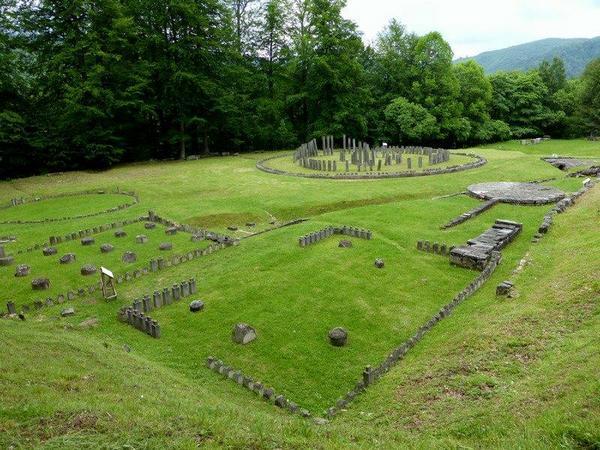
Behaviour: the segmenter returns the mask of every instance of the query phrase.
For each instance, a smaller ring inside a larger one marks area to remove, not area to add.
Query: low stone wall
[[[77,193],[63,194],[42,197],[38,197],[29,201],[22,199],[13,199],[10,204],[0,207],[0,209],[4,209],[19,205],[25,204],[31,202],[36,202],[50,199],[85,195],[98,194],[119,194],[131,197],[134,201],[126,203],[101,211],[92,213],[73,216],[57,218],[47,218],[36,220],[29,220],[25,221],[21,220],[11,221],[2,221],[0,224],[33,224],[54,222],[78,219],[92,217],[117,211],[131,207],[139,202],[139,198],[135,192],[116,191],[112,192],[107,192],[103,190],[95,191],[91,190]]]
[[[440,227],[441,229],[445,229],[453,227],[462,223],[488,210],[498,203],[499,203],[500,199],[490,199],[468,211],[464,213],[459,216],[452,219],[447,223]]]
[[[368,366],[364,369],[361,379],[356,383],[355,387],[338,400],[336,403],[326,410],[325,415],[328,417],[333,417],[348,406],[351,402],[367,388],[374,383],[386,373],[406,355],[423,337],[428,332],[440,321],[451,314],[458,305],[478,291],[494,272],[501,259],[500,252],[495,251],[483,271],[466,287],[455,296],[452,301],[440,309],[430,320],[420,327],[412,337],[399,346],[395,348],[383,362],[374,367]]]
[[[145,333],[152,337],[157,339],[161,337],[161,330],[160,326],[157,321],[148,316],[141,312],[128,309],[124,321],[128,324]]]
[[[304,417],[310,417],[311,415],[309,411],[300,407],[294,402],[290,400],[281,394],[276,393],[274,389],[263,385],[260,381],[257,381],[252,378],[245,375],[240,371],[226,365],[221,361],[211,356],[206,359],[206,366],[215,372],[255,393],[268,402],[278,407],[286,410],[293,414],[299,414]]]
[[[132,306],[120,309],[118,313],[118,318],[123,322],[135,327],[139,330],[145,332],[154,338],[160,338],[160,327],[156,321],[151,319],[148,314],[154,310],[171,304],[196,293],[196,282],[194,278],[190,278],[190,280],[174,284],[171,288],[166,287],[161,290],[155,290],[152,296],[146,294],[140,299],[134,300]]]
[[[418,240],[417,243],[417,250],[423,251],[428,253],[432,253],[440,255],[445,256],[449,255],[454,246],[450,246],[445,243],[431,242],[427,240]]]
[[[300,247],[311,245],[334,235],[345,235],[370,240],[372,237],[372,231],[348,226],[336,227],[331,226],[318,231],[312,232],[307,235],[303,236],[298,239]]]
[[[427,169],[420,171],[415,171],[411,170],[398,172],[381,172],[359,173],[360,172],[338,173],[333,175],[326,173],[294,173],[272,168],[265,164],[269,161],[279,158],[288,158],[293,156],[293,153],[275,156],[261,160],[256,163],[256,167],[262,171],[273,174],[308,178],[329,179],[337,179],[341,180],[350,179],[368,179],[391,178],[414,177],[453,173],[480,167],[487,163],[486,159],[478,155],[470,153],[459,153],[457,152],[452,154],[471,157],[475,159],[475,162],[441,168]]]
[[[577,199],[595,186],[596,182],[591,180],[590,179],[581,189],[558,202],[543,218],[541,223],[538,229],[538,233],[533,237],[533,242],[537,242],[541,237],[549,231],[553,223],[554,215],[563,213],[568,208],[574,205]]]

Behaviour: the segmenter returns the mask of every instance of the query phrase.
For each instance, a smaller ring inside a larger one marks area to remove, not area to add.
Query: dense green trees
[[[6,177],[38,172],[78,168],[103,168],[119,162],[155,158],[183,158],[187,155],[220,151],[289,148],[320,134],[351,135],[367,141],[456,147],[482,142],[548,133],[558,136],[598,133],[600,127],[598,90],[600,62],[591,63],[581,80],[566,80],[563,61],[555,59],[530,72],[500,73],[487,78],[475,62],[452,64],[453,51],[438,32],[420,36],[408,32],[398,21],[391,21],[372,46],[365,47],[355,24],[341,16],[345,0],[41,0],[33,2],[2,0],[0,4],[0,177]]]

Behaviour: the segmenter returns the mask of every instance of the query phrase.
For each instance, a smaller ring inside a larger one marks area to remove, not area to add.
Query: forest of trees
[[[398,21],[390,21],[372,45],[365,45],[355,23],[342,18],[343,0],[0,0],[0,178],[70,169],[105,168],[122,161],[173,158],[194,154],[292,148],[311,138],[325,134],[348,135],[374,143],[426,144],[452,148],[487,142],[548,134],[558,138],[600,133],[600,59],[590,63],[581,79],[567,79],[561,59],[544,62],[536,70],[485,75],[483,69],[474,61],[454,65],[452,49],[438,32],[419,36],[408,32]]]

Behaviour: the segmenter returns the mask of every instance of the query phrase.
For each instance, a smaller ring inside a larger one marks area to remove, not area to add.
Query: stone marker
[[[100,246],[101,253],[108,253],[114,250],[114,246],[108,243],[105,243]]]
[[[72,263],[76,261],[76,255],[72,253],[68,253],[64,255],[59,259],[60,264],[68,264]]]
[[[337,327],[330,330],[328,336],[331,344],[335,346],[342,346],[346,345],[347,341],[348,334],[345,328]]]
[[[140,244],[144,244],[148,242],[148,237],[144,235],[137,235],[136,238],[136,243]]]
[[[201,311],[204,309],[204,302],[203,302],[199,300],[195,300],[197,301],[192,301],[189,306],[190,311],[194,313]]]
[[[508,295],[513,286],[513,283],[509,281],[502,281],[496,288],[496,295],[501,296],[503,296]]]
[[[257,335],[255,329],[249,325],[244,323],[239,323],[234,326],[232,333],[232,337],[234,341],[239,344],[243,344],[244,345],[256,339]]]
[[[16,268],[15,277],[23,277],[29,275],[30,271],[30,267],[28,265],[24,264],[18,264]]]
[[[377,258],[379,259],[376,259],[374,264],[376,268],[382,268],[384,267],[384,263],[383,259]]]
[[[80,271],[81,273],[81,275],[87,276],[95,274],[97,272],[97,268],[93,265],[89,264],[85,264],[87,265],[82,266]]]
[[[64,317],[73,316],[75,313],[75,309],[72,307],[64,309],[61,312],[61,316]]]
[[[54,247],[45,247],[43,250],[43,255],[45,256],[49,256],[54,255],[57,253],[57,249]]]
[[[159,246],[159,250],[164,251],[168,250],[172,250],[173,246],[172,243],[161,243]]]
[[[338,247],[343,248],[350,248],[353,246],[352,241],[348,240],[340,240]]]
[[[81,239],[81,243],[83,246],[87,246],[92,245],[95,243],[95,239],[91,237],[85,237]]]
[[[45,290],[50,288],[50,280],[47,278],[37,278],[31,281],[32,289],[35,290]]]
[[[126,251],[122,256],[122,261],[126,263],[131,263],[136,262],[137,258],[136,254],[135,253],[130,251]]]

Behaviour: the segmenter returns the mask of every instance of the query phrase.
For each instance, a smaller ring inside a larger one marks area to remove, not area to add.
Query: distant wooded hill
[[[498,50],[485,52],[473,57],[456,59],[455,63],[473,59],[483,66],[486,73],[491,73],[502,71],[521,70],[525,71],[536,67],[544,60],[550,60],[556,56],[562,58],[565,64],[567,76],[571,78],[581,75],[586,65],[593,59],[600,57],[600,36],[591,39],[581,38],[567,39],[551,38],[535,41]]]

